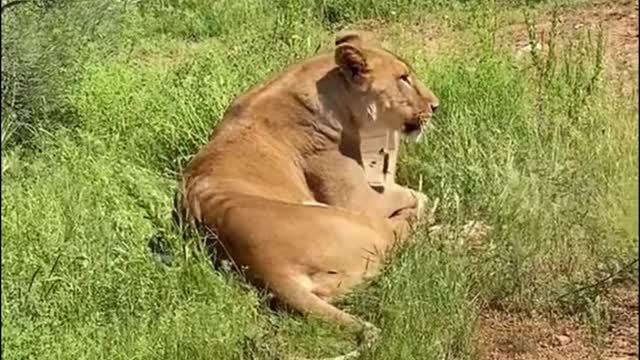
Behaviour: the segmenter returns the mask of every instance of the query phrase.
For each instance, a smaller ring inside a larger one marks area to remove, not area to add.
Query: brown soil
[[[574,38],[578,34],[591,30],[595,39],[599,26],[604,30],[606,57],[614,69],[630,72],[635,75],[638,73],[638,0],[596,0],[589,4],[566,8],[558,13],[557,39],[561,42]],[[422,17],[412,25],[404,23],[400,26],[392,23],[382,24],[376,21],[370,21],[359,24],[356,29],[365,32],[368,37],[392,49],[395,43],[403,43],[408,39],[413,43],[417,41],[421,44],[425,54],[432,56],[444,52],[466,48],[466,42],[470,41],[468,31],[454,26],[447,15],[436,14]],[[529,46],[527,30],[522,12],[506,11],[498,17],[497,45],[513,50],[516,56]],[[539,14],[535,20],[537,35],[548,36],[551,26],[552,12],[548,10]]]
[[[622,0],[599,0],[589,5],[566,9],[558,14],[558,37],[562,39],[572,38],[579,32],[591,30],[594,36],[600,26],[604,31],[607,56],[619,70],[629,70],[637,72],[638,68],[638,1]],[[525,48],[528,44],[527,30],[524,22],[518,21],[517,23],[502,27],[498,32],[498,36],[502,43],[511,44],[517,49]],[[545,13],[538,19],[536,28],[539,34],[543,32],[548,36],[551,26],[551,13]]]
[[[487,360],[518,359],[522,360],[545,359],[589,359],[593,357],[595,351],[591,346],[589,333],[579,325],[578,321],[562,319],[553,322],[543,319],[535,319],[511,315],[505,312],[493,311],[487,311],[481,315],[478,328],[480,339],[479,343],[480,359]]]
[[[615,289],[610,296],[611,300],[609,311],[611,319],[608,337],[606,343],[605,359],[610,359],[629,360],[638,358],[638,324],[639,320],[638,315],[638,286],[630,288],[619,288]]]
[[[478,325],[480,356],[481,360],[505,360],[509,359],[520,360],[600,359],[611,360],[629,360],[638,358],[638,286],[615,287],[608,296],[610,322],[600,342],[582,320],[565,318],[557,319],[524,317],[497,311],[487,311],[482,314]]]

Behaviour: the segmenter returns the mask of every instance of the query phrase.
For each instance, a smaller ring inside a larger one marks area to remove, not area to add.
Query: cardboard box
[[[395,177],[400,139],[400,135],[398,131],[392,131],[382,128],[371,127],[366,129],[361,130],[361,150],[366,176],[371,186],[375,188],[380,189],[395,183]]]

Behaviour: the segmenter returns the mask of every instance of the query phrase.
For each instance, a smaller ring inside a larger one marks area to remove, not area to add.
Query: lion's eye
[[[411,85],[411,79],[409,75],[410,74],[405,74],[400,76],[400,80],[405,82],[406,84]]]

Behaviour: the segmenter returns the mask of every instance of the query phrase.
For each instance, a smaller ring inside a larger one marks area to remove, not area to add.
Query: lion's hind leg
[[[375,326],[341,310],[329,303],[329,302],[313,292],[311,279],[306,275],[302,274],[296,275],[286,275],[277,277],[271,280],[269,286],[278,298],[294,309],[304,314],[319,317],[325,320],[343,325],[353,331],[357,331],[360,335],[359,348],[365,347],[369,347],[376,341],[379,336],[380,330]],[[358,348],[346,354],[335,357],[320,359],[315,360],[341,360],[354,359],[359,357],[361,353]],[[298,360],[306,360],[302,358],[295,358]]]

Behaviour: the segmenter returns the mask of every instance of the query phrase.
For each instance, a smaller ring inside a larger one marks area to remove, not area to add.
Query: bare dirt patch
[[[604,30],[604,38],[607,60],[613,69],[638,74],[638,0],[598,0],[589,4],[563,8],[558,13],[557,37],[560,43],[573,38],[580,32],[584,33],[589,29],[595,38],[600,27]],[[396,42],[410,42],[420,44],[428,56],[467,48],[469,39],[468,31],[455,24],[455,20],[443,13],[424,16],[412,23],[407,24],[381,23],[377,21],[362,22],[355,28],[367,32],[373,38],[383,43]],[[498,17],[498,27],[496,37],[498,46],[512,50],[516,56],[529,46],[528,32],[522,11],[504,11]],[[535,20],[537,35],[548,36],[551,28],[553,12],[550,8],[539,12]]]
[[[480,360],[533,360],[588,359],[627,360],[636,359],[638,355],[638,287],[634,285],[613,288],[608,297],[610,322],[605,335],[603,348],[598,348],[591,332],[584,322],[573,318],[562,318],[556,319],[540,317],[536,318],[521,316],[499,311],[486,311],[481,314],[478,325]]]
[[[563,39],[573,38],[579,32],[590,30],[595,37],[600,26],[604,31],[605,39],[605,47],[608,59],[613,60],[613,65],[620,70],[633,71],[637,73],[638,69],[638,1],[620,0],[596,1],[589,5],[566,9],[558,13],[558,38]],[[499,42],[508,46],[515,46],[516,50],[526,48],[528,44],[527,28],[523,20],[500,28],[498,32]],[[548,11],[538,18],[536,27],[539,33],[549,33],[552,21],[552,13]]]
[[[611,303],[609,310],[610,318],[611,318],[608,336],[606,342],[607,347],[604,358],[606,359],[629,360],[638,358],[638,324],[639,320],[638,313],[638,286],[633,287],[622,287],[614,289],[610,295]]]
[[[528,360],[539,359],[590,359],[594,353],[590,344],[589,333],[580,327],[576,320],[564,319],[553,322],[543,319],[535,319],[517,316],[508,313],[495,311],[487,311],[481,315],[479,326],[480,344],[479,342],[480,359],[491,360],[514,359]]]

